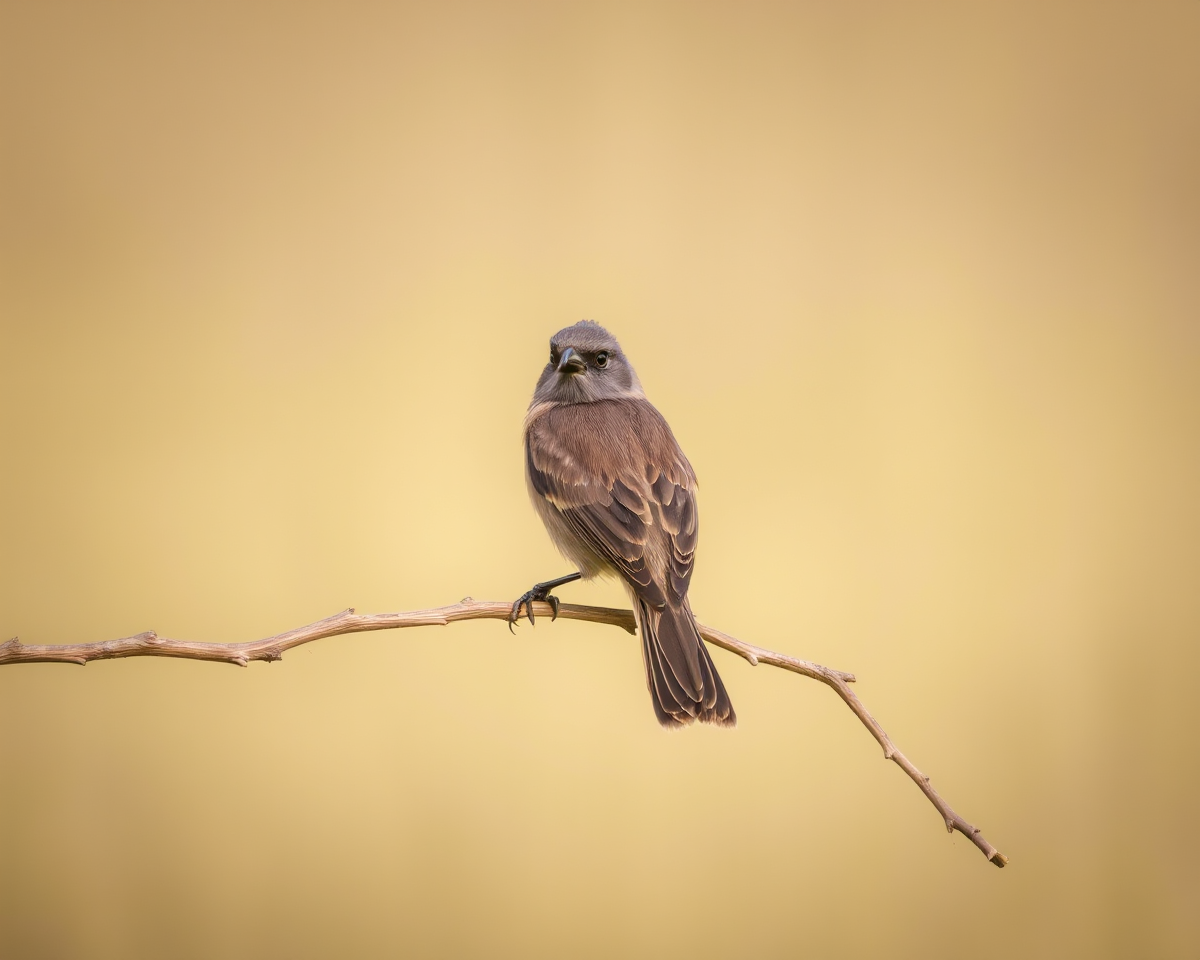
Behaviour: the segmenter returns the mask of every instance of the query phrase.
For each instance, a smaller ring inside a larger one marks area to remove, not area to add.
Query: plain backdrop
[[[597,625],[476,623],[324,640],[251,668],[154,659],[0,669],[0,955],[13,958],[644,957],[1186,958],[1200,951],[1197,728],[1200,716],[1200,8],[1194,3],[336,3],[5,3],[0,25],[0,635],[38,644],[105,640],[144,631],[210,642],[257,639],[353,606],[365,613],[513,596],[565,570],[526,500],[520,445],[522,416],[554,331],[587,316],[617,334],[700,475],[702,534],[691,598],[700,618],[749,641],[857,673],[863,701],[951,804],[1012,859],[999,871],[939,817],[831,692],[816,683],[713,651],[739,714],[739,729],[664,733],[653,720],[636,639]],[[615,584],[564,587],[564,601],[623,604]]]

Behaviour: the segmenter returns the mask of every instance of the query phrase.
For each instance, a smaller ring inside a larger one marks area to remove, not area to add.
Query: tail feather
[[[681,727],[693,721],[692,717],[688,715],[669,688],[658,654],[646,631],[642,630],[643,656],[647,674],[647,682],[655,715],[660,724],[667,728]]]
[[[736,716],[723,683],[699,634],[688,606],[653,608],[639,599],[636,604],[648,685],[656,716],[663,726],[671,728],[687,725],[697,720],[723,726],[736,726]]]
[[[702,656],[702,666],[708,675],[706,680],[704,705],[697,718],[702,722],[720,726],[735,727],[737,722],[735,712],[722,680],[713,663],[705,644],[700,639],[699,646]]]

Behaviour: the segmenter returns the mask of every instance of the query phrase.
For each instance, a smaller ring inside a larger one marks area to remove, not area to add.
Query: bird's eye
[[[596,355],[595,360],[596,366],[600,368],[606,367],[608,362],[609,356],[608,352],[602,351]]]

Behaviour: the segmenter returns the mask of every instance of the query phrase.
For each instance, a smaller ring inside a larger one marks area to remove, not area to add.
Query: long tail
[[[736,726],[736,715],[722,681],[698,632],[694,618],[686,602],[680,607],[655,608],[638,599],[635,603],[649,690],[657,718],[665,728],[678,728],[696,721],[730,727]]]

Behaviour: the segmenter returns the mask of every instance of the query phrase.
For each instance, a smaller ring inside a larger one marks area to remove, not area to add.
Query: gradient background
[[[636,641],[611,628],[565,622],[509,633],[495,622],[326,640],[250,669],[158,659],[0,670],[0,955],[13,958],[636,957],[1195,957],[1200,947],[1198,806],[1200,699],[1200,8],[1195,4],[739,4],[4,4],[3,23],[0,633],[34,643],[105,640],[152,628],[169,637],[231,642],[268,635],[353,606],[366,613],[511,596],[564,569],[525,498],[520,423],[552,331],[587,316],[617,333],[700,474],[703,533],[692,598],[700,618],[747,640],[858,673],[858,693],[913,761],[1013,862],[1000,871],[955,835],[834,695],[820,685],[716,651],[741,727],[667,735],[653,722]],[[565,587],[564,600],[622,604],[621,590],[605,584]]]

